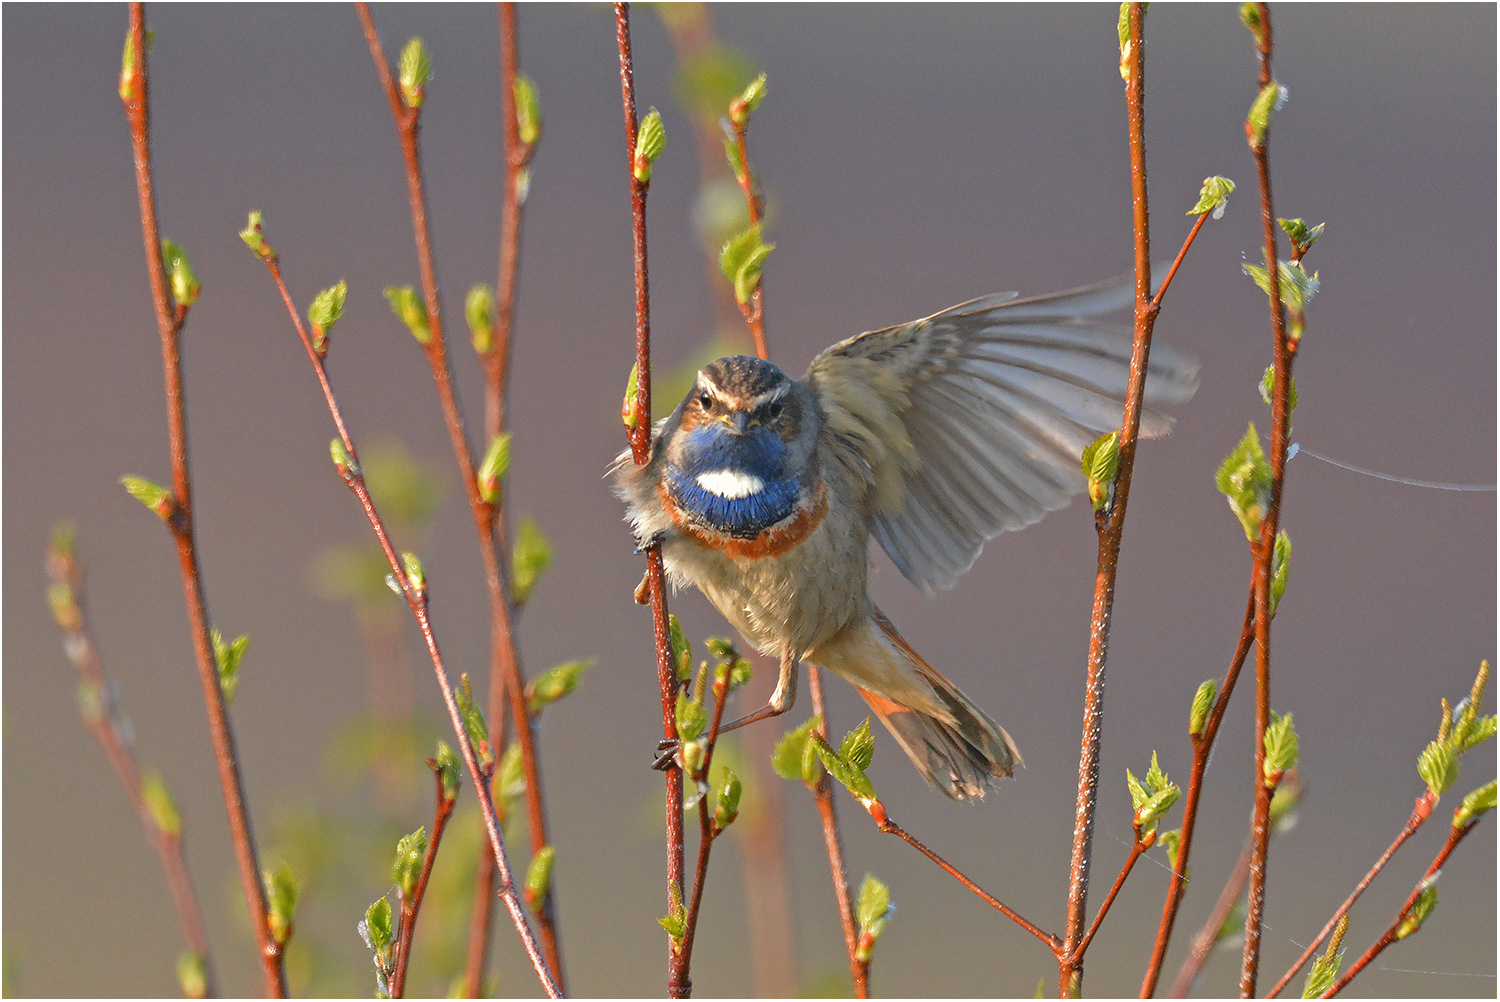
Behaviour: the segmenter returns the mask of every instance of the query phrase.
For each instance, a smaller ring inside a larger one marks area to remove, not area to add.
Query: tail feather
[[[874,672],[868,656],[875,653],[868,644],[850,645],[839,652],[847,657],[828,659],[830,666],[854,683],[857,690],[928,782],[956,800],[980,798],[1001,779],[1010,777],[1016,765],[1025,765],[1010,735],[910,647],[880,612],[874,611],[870,621],[880,629],[868,632],[883,640],[877,652],[896,662]],[[898,687],[878,683],[890,678],[894,667],[905,684]],[[858,646],[866,657],[848,658]]]

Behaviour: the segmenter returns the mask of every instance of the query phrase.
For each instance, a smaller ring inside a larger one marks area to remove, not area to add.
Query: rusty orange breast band
[[[821,523],[828,511],[826,484],[820,482],[815,500],[810,504],[805,502],[783,523],[763,530],[753,538],[738,538],[695,523],[674,503],[663,482],[658,488],[661,501],[671,516],[674,527],[685,537],[703,548],[719,550],[732,558],[753,559],[780,556],[804,541]]]

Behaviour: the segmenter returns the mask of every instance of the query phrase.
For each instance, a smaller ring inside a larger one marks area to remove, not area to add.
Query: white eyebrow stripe
[[[780,399],[788,394],[790,387],[786,382],[757,396],[746,403],[744,410],[753,411],[765,405]]]
[[[696,479],[698,484],[706,491],[727,499],[738,499],[758,493],[766,486],[762,479],[751,474],[729,469],[701,473]]]

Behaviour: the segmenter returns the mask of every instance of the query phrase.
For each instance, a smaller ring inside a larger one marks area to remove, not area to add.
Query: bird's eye
[[[706,393],[701,393],[696,400],[700,408],[705,411],[711,411],[713,403],[712,397]]]
[[[766,409],[766,414],[768,419],[773,421],[779,418],[783,412],[784,406],[782,402],[778,401],[770,404]]]

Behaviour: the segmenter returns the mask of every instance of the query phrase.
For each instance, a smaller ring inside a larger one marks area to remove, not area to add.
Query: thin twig
[[[1118,893],[1139,859],[1155,840],[1154,832],[1150,841],[1145,843],[1138,835],[1133,844],[1129,855],[1105,900],[1102,904],[1088,930],[1080,942],[1076,952],[1080,957],[1084,954],[1112,905]]]
[[[1210,914],[1192,941],[1189,954],[1185,959],[1168,992],[1169,998],[1185,998],[1213,949],[1219,940],[1219,933],[1242,895],[1248,878],[1251,853],[1251,842],[1247,836],[1243,850]]]
[[[122,80],[122,96],[131,132],[141,221],[151,290],[159,329],[164,369],[174,493],[172,517],[167,520],[176,544],[194,648],[240,877],[257,943],[268,995],[285,997],[287,989],[281,946],[271,932],[267,904],[233,731],[222,692],[210,632],[210,622],[197,555],[187,437],[185,393],[179,340],[188,309],[172,302],[161,251],[150,156],[148,58],[143,3],[130,4],[130,44],[134,51],[133,72]]]
[[[622,105],[632,206],[635,288],[637,393],[633,428],[628,432],[633,459],[638,467],[649,460],[651,443],[651,391],[649,281],[647,258],[645,206],[649,183],[636,178],[634,166],[638,124],[637,120],[628,3],[618,2],[614,5],[622,92]],[[669,743],[678,741],[675,714],[677,679],[670,651],[670,639],[663,564],[659,543],[646,547],[648,588],[651,599],[664,737]],[[668,906],[669,913],[683,907],[684,853],[682,769],[675,761],[665,768]],[[668,940],[668,993],[673,997],[685,997],[691,989],[686,970],[680,967],[680,954]]]
[[[1143,5],[1131,3],[1129,17],[1132,44],[1126,90],[1133,199],[1136,295],[1134,334],[1129,383],[1118,444],[1119,466],[1111,504],[1095,518],[1099,539],[1095,593],[1093,604],[1073,847],[1071,859],[1066,936],[1059,961],[1060,993],[1066,997],[1081,991],[1082,967],[1077,948],[1083,939],[1099,768],[1106,663],[1113,599],[1135,453],[1153,326],[1161,304],[1151,296],[1149,225],[1144,138],[1144,82]]]
[[[1148,998],[1154,995],[1185,888],[1187,870],[1207,765],[1213,751],[1218,731],[1254,637],[1255,604],[1253,589],[1248,597],[1244,620],[1236,649],[1215,704],[1200,733],[1192,736],[1194,756],[1185,798],[1177,859],[1178,863],[1171,875],[1151,961],[1142,984],[1141,995]]]
[[[391,998],[403,998],[407,971],[413,942],[415,926],[445,827],[452,814],[456,800],[456,788],[453,796],[445,795],[443,776],[441,771],[434,768],[435,794],[434,818],[420,873],[410,897],[403,897],[395,947],[395,963],[389,985]]]
[[[1351,909],[1365,890],[1404,843],[1413,836],[1431,815],[1436,799],[1428,790],[1417,798],[1412,813],[1402,830],[1328,922],[1296,961],[1269,992],[1267,998],[1276,998],[1333,931],[1340,921]]]
[[[836,900],[840,915],[850,970],[857,998],[870,998],[869,980],[870,958],[860,959],[858,948],[859,933],[849,883],[830,776],[825,771],[812,793],[820,815]],[[828,727],[819,666],[808,664],[808,683],[815,716],[818,721],[816,728],[818,736],[826,743]]]
[[[731,115],[729,119],[743,172],[736,178],[743,192],[747,205],[749,219],[752,226],[758,225],[762,222],[763,201],[756,189],[756,180],[750,169],[746,141],[746,134],[749,122],[749,115],[739,116]],[[758,282],[747,303],[741,304],[741,311],[749,325],[758,355],[764,359],[768,358],[768,351],[764,328],[764,310],[762,283]]]
[[[184,839],[179,825],[176,831],[164,830],[143,795],[142,777],[130,743],[123,732],[117,706],[88,623],[84,593],[84,571],[69,540],[55,539],[48,552],[47,568],[52,584],[48,594],[53,613],[64,634],[64,649],[82,676],[80,705],[84,722],[102,747],[145,830],[147,837],[159,858],[188,949],[200,960],[204,979],[204,998],[217,996],[209,939],[183,851]]]
[[[699,851],[691,894],[687,910],[681,949],[681,968],[686,976],[690,970],[691,958],[706,880],[712,844],[723,831],[717,827],[711,810],[708,795],[699,795],[698,808],[700,824]],[[720,731],[728,688],[728,678],[717,679],[717,671],[713,687],[714,710],[706,745],[703,763],[696,776],[692,777],[697,783],[706,783]]]
[[[1265,898],[1270,804],[1274,790],[1265,775],[1265,734],[1270,718],[1270,590],[1274,543],[1278,528],[1289,436],[1291,370],[1296,348],[1288,337],[1285,311],[1280,298],[1277,256],[1277,228],[1272,201],[1267,128],[1250,142],[1260,189],[1274,356],[1272,411],[1271,488],[1258,539],[1253,547],[1256,614],[1257,693],[1255,739],[1255,801],[1245,938],[1240,981],[1241,997],[1255,996]],[[1265,3],[1259,3],[1256,39],[1262,90],[1271,83],[1272,36],[1269,9]]]
[[[523,178],[536,146],[521,142],[516,102],[517,52],[514,3],[500,3],[499,20],[502,114],[506,152],[496,304],[489,351],[479,354],[485,380],[485,437],[490,442],[506,431],[510,360],[520,254]],[[512,621],[517,611],[499,555],[509,552],[507,506],[509,491],[503,488],[494,503],[475,509],[476,521],[482,514],[488,525],[480,528],[481,537],[491,534],[483,547],[496,555],[493,563],[486,557],[486,578],[490,587],[492,630],[489,712],[492,720],[502,720],[508,711],[520,741],[523,769],[527,777],[528,830],[534,855],[549,843],[534,736],[530,722],[519,724],[518,712],[524,713],[524,686],[517,697],[521,674]],[[496,871],[485,857],[478,872],[465,987],[470,997],[479,995],[487,966]],[[557,923],[554,883],[550,881],[538,914],[539,933],[561,984],[566,991]]]
[[[358,456],[327,373],[326,366],[311,339],[282,278],[274,252],[265,260],[315,371],[349,464],[339,466],[339,474],[358,498],[392,570],[393,578],[418,622],[455,734],[456,740],[476,790],[487,789],[487,773],[479,763],[459,709],[430,620],[426,593],[413,585],[377,511],[358,462]],[[561,992],[529,924],[515,885],[491,796],[477,796],[489,843],[501,880],[500,893],[544,990],[551,998],[561,997]]]
[[[1465,824],[1451,826],[1447,840],[1411,893],[1396,917],[1380,938],[1374,943],[1322,997],[1331,998],[1339,994],[1361,971],[1398,938],[1397,931],[1408,916],[1419,897],[1436,879],[1445,862],[1458,845],[1479,823],[1478,817]]]
[[[525,706],[524,683],[514,632],[503,541],[497,534],[494,507],[480,495],[475,465],[453,383],[444,332],[418,142],[420,107],[408,107],[401,98],[367,4],[359,3],[356,7],[372,57],[397,125],[405,167],[417,255],[430,337],[423,349],[432,371],[444,419],[479,538],[490,602],[491,626],[491,692],[501,689],[507,697],[525,775],[529,838],[534,855],[549,844],[541,777],[532,722]],[[548,962],[562,986],[564,974],[552,908],[546,904],[538,911],[538,926]]]

